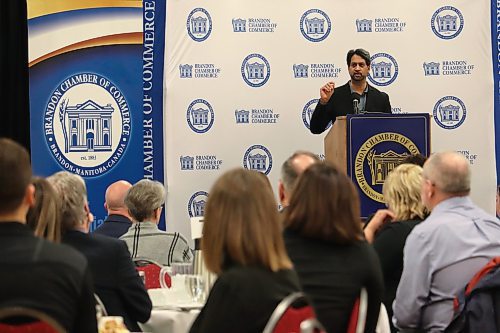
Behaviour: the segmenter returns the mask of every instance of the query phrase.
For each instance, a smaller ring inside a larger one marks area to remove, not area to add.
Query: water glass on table
[[[185,276],[185,287],[193,302],[198,303],[203,303],[206,297],[205,290],[205,285],[203,277],[200,275],[195,275],[191,274]]]

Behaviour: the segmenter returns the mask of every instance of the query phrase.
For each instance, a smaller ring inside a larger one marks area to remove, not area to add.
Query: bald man
[[[421,200],[431,213],[427,219],[415,227],[407,238],[404,250],[404,268],[393,306],[394,311],[393,322],[400,332],[443,332],[453,317],[453,299],[465,286],[472,276],[492,258],[500,254],[500,223],[498,219],[479,208],[469,199],[471,173],[469,162],[460,154],[453,152],[434,153],[424,164],[421,192]]]
[[[287,159],[283,164],[281,170],[281,176],[278,187],[279,197],[280,203],[282,207],[287,207],[294,187],[295,187],[298,178],[304,171],[307,168],[311,165],[320,161],[320,159],[314,154],[310,152],[306,151],[297,151]]]
[[[108,215],[103,224],[94,231],[94,233],[100,234],[116,238],[118,238],[125,234],[132,224],[130,215],[124,201],[125,197],[132,185],[128,182],[124,180],[120,180],[110,185],[106,190],[104,207],[107,211]]]

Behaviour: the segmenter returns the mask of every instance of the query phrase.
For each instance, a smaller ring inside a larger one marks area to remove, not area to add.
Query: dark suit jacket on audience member
[[[75,333],[97,332],[97,327],[93,289],[87,262],[83,255],[67,245],[54,244],[34,236],[33,232],[25,225],[17,222],[7,223],[1,222],[0,227],[0,307],[9,306],[22,306],[39,310],[55,319],[69,332]]]
[[[330,121],[335,122],[336,117],[354,113],[353,112],[353,103],[349,83],[335,88],[332,96],[325,106],[318,102],[310,122],[310,131],[315,134],[323,133]],[[369,85],[366,97],[365,111],[374,112],[391,113],[391,107],[388,95]]]
[[[132,224],[131,220],[125,216],[116,214],[111,214],[105,219],[104,223],[97,228],[93,233],[99,234],[115,238],[119,238],[126,233]]]
[[[205,332],[223,332],[256,333],[262,332],[272,313],[281,300],[290,294],[300,290],[296,273],[291,270],[282,270],[275,273],[263,268],[257,267],[233,266],[224,271],[215,282],[205,305],[190,329],[190,333]]]
[[[152,307],[152,304],[141,280],[136,271],[125,243],[123,241],[100,235],[87,234],[76,230],[72,230],[66,232],[63,236],[63,242],[74,247],[86,256],[93,278],[96,293],[102,301],[110,317],[114,315],[122,316],[127,327],[133,331],[140,331],[137,322],[145,322],[149,319]]]
[[[366,288],[368,295],[368,306],[365,332],[374,332],[378,320],[380,305],[383,293],[383,284],[380,264],[376,254],[372,247],[364,241],[360,241],[351,245],[337,245],[330,242],[307,238],[301,236],[295,232],[287,229],[284,234],[286,248],[297,272],[303,291],[311,298],[319,320],[324,326],[328,333],[343,333],[347,331],[348,321],[355,301],[359,296],[362,287]]]

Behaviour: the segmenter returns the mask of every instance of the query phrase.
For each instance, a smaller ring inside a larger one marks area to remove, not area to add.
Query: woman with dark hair
[[[59,243],[61,239],[61,221],[60,210],[55,191],[50,183],[46,179],[39,177],[34,177],[32,183],[35,188],[35,204],[29,210],[27,214],[27,224],[34,232],[35,236],[43,238],[56,243]]]
[[[292,194],[289,206],[284,215],[284,224],[286,228],[284,234],[286,247],[297,272],[304,292],[311,298],[319,320],[329,333],[347,331],[348,323],[355,301],[359,296],[362,288],[367,289],[368,301],[365,332],[375,332],[383,291],[382,275],[378,258],[371,246],[364,239],[361,227],[359,201],[355,187],[346,175],[328,163],[319,163],[308,167],[300,178]]]
[[[262,332],[272,313],[281,300],[290,294],[300,290],[298,280],[284,246],[276,203],[271,189],[266,179],[253,170],[235,169],[222,175],[216,182],[212,188],[205,207],[203,235],[201,242],[205,263],[208,270],[218,275],[205,305],[191,328],[190,333],[201,332]]]

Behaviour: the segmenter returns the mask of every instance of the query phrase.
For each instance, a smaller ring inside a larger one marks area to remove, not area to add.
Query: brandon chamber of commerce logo
[[[208,171],[219,170],[222,164],[222,160],[218,159],[216,155],[208,155],[184,156],[180,155],[180,166],[181,170],[203,170]]]
[[[129,107],[126,99],[119,87],[102,75],[91,73],[79,73],[71,76],[62,81],[52,93],[45,108],[43,125],[46,142],[50,151],[57,162],[62,168],[70,172],[86,177],[98,176],[105,173],[117,165],[124,154],[128,145],[132,127]]]
[[[424,62],[423,64],[424,76],[437,76],[441,75],[446,76],[452,76],[471,75],[475,67],[474,64],[470,64],[465,60],[446,60],[448,61],[436,62]]]
[[[326,13],[321,10],[317,9],[310,9],[303,14],[300,20],[300,30],[302,34],[308,41],[315,42],[320,42],[327,38],[331,31],[331,23],[330,19]]]
[[[398,65],[394,57],[386,53],[377,53],[371,57],[371,62],[370,66],[371,70],[371,74],[370,72],[368,78],[374,85],[381,86],[386,86],[394,82],[398,76],[399,70]]]
[[[247,56],[243,61],[241,67],[241,72],[243,79],[249,86],[254,87],[260,87],[264,85],[269,79],[271,70],[270,65],[266,58],[259,54],[254,53]]]
[[[179,64],[179,77],[182,79],[192,78],[201,79],[215,79],[219,78],[222,69],[214,64],[208,63],[207,64],[203,63],[197,63],[192,65],[190,64]]]
[[[319,101],[319,99],[312,99],[306,103],[302,111],[302,119],[303,123],[307,129],[310,129],[310,123],[312,116],[313,113]],[[329,123],[326,128],[327,129],[328,129],[332,126],[332,122],[329,122]]]
[[[198,191],[193,194],[190,198],[188,204],[188,213],[191,218],[194,217],[202,217],[204,214],[205,205],[208,198],[208,193],[205,191]]]
[[[382,192],[382,186],[389,172],[401,163],[407,156],[420,153],[414,142],[402,134],[390,132],[385,132],[374,135],[364,142],[358,151],[355,158],[354,165],[354,173],[356,181],[360,189],[371,199],[382,203],[384,200]]]
[[[474,165],[479,155],[475,154],[469,150],[457,150],[456,152],[461,154],[469,161],[470,165]]]
[[[243,109],[239,110],[235,110],[235,120],[236,124],[276,124],[280,117],[280,113],[275,113],[272,108],[253,108],[248,110]]]
[[[380,33],[386,33],[403,32],[406,26],[406,22],[402,21],[400,18],[392,17],[382,17],[384,18],[366,19],[367,18],[360,19],[356,19],[356,26],[357,32],[362,33],[369,33],[373,32]]]
[[[194,8],[188,16],[186,25],[188,34],[193,40],[197,42],[201,42],[205,40],[210,36],[212,29],[212,22],[211,17],[207,10],[203,8]]]
[[[214,112],[212,107],[209,102],[203,99],[195,99],[189,106],[187,110],[186,118],[189,126],[194,132],[199,133],[204,133],[208,131],[212,126],[214,122]]]
[[[272,168],[273,163],[272,156],[269,150],[265,146],[261,145],[253,145],[247,149],[244,155],[243,162],[243,167],[246,169],[254,170],[268,175]]]
[[[341,72],[341,68],[332,63],[318,63],[304,64],[293,64],[293,70],[294,78],[338,78],[339,73]]]
[[[461,32],[463,28],[464,24],[464,19],[462,14],[457,8],[450,6],[444,6],[435,11],[431,19],[431,28],[435,35],[442,39],[452,39],[458,36]]]
[[[455,129],[462,125],[465,120],[466,116],[466,107],[464,103],[458,98],[454,96],[445,96],[439,100],[435,105],[433,111],[433,117],[436,123],[441,127],[448,130]]]
[[[277,23],[273,22],[270,18],[250,18],[246,19],[238,18],[233,18],[232,21],[233,32],[238,33],[247,33],[245,32],[254,33],[274,33],[277,27]],[[246,28],[248,23],[248,29]]]

